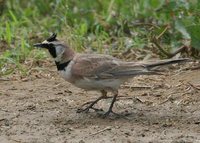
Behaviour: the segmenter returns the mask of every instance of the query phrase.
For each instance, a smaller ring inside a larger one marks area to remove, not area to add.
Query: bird
[[[50,37],[43,41],[43,42],[32,45],[39,48],[47,49],[54,60],[58,71],[61,77],[70,83],[78,87],[89,91],[92,90],[101,91],[101,96],[95,100],[82,105],[88,105],[84,108],[80,108],[76,111],[79,113],[83,112],[87,112],[91,109],[96,111],[101,110],[94,107],[95,104],[100,100],[108,98],[107,93],[109,92],[113,93],[113,97],[110,105],[108,110],[102,115],[105,117],[111,113],[116,114],[113,110],[113,106],[116,100],[118,95],[118,91],[121,85],[129,79],[141,75],[155,75],[160,73],[154,68],[158,67],[173,64],[180,63],[188,60],[187,58],[173,59],[158,60],[153,62],[142,62],[124,61],[120,59],[114,57],[110,55],[101,54],[97,54],[77,53],[71,48],[66,44],[64,42],[57,39],[57,34],[53,33]]]

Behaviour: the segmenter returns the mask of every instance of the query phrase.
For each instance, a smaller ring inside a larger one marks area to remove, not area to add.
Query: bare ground
[[[115,142],[123,142],[132,143],[142,142],[155,143],[160,142],[187,143],[200,142],[200,70],[182,70],[178,67],[168,70],[165,75],[153,76],[144,76],[136,77],[120,89],[119,94],[126,97],[120,97],[114,107],[114,111],[127,116],[123,117],[118,117],[113,115],[104,119],[98,114],[92,111],[88,113],[76,113],[77,108],[86,102],[96,98],[101,95],[95,91],[88,92],[81,90],[66,82],[56,74],[55,67],[51,67],[52,71],[33,74],[27,78],[21,79],[12,77],[7,81],[0,81],[0,143],[68,143],[73,142],[77,143],[100,142],[104,143]],[[102,108],[106,111],[110,103],[111,99],[99,101],[96,107]]]

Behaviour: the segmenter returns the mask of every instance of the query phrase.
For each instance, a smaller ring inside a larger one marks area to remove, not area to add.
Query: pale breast
[[[67,81],[69,81],[70,82],[72,77],[71,70],[72,66],[74,63],[72,60],[66,68],[65,66],[65,70],[63,70],[59,71],[60,76]]]

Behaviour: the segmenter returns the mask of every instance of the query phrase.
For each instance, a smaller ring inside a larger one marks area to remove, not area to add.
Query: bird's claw
[[[88,113],[90,108],[91,109],[92,109],[97,112],[103,111],[103,109],[100,109],[88,106],[89,107],[87,107],[83,109],[79,108],[77,109],[77,113],[79,113],[83,112]]]
[[[78,108],[76,112],[79,113],[84,112],[88,113],[86,112],[89,112],[89,108],[85,108],[85,109]]]
[[[98,114],[101,116],[99,117],[105,118],[109,117],[113,118],[114,116],[114,119],[119,118],[129,119],[126,117],[130,115],[130,113],[128,114],[119,114],[115,112],[114,113],[111,109],[111,111],[108,111],[103,114]],[[112,113],[113,116],[112,117],[110,116]]]
[[[117,116],[122,116],[120,114],[116,113],[111,110],[109,110],[103,114],[102,117],[105,118],[111,114],[111,113]]]

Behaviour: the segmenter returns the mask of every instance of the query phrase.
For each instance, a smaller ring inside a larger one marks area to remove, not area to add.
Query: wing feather
[[[138,64],[131,62],[132,63],[126,62],[120,61],[120,60],[108,55],[101,55],[97,54],[93,55],[86,54],[84,55],[79,55],[75,58],[74,63],[74,64],[72,67],[72,74],[75,76],[91,78],[100,79],[105,79],[121,77],[127,77],[136,75],[145,74],[151,73],[152,72],[148,71],[144,65],[145,64]]]

